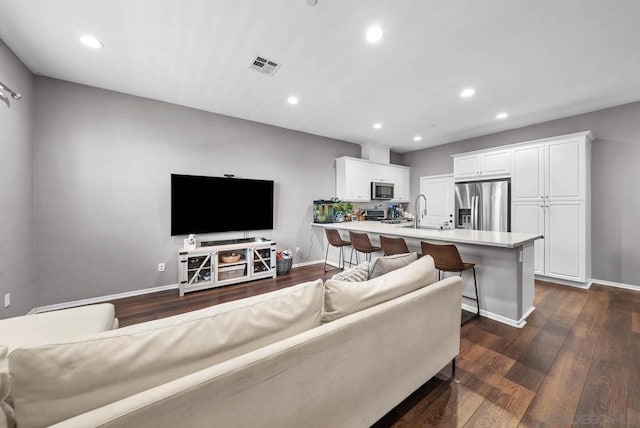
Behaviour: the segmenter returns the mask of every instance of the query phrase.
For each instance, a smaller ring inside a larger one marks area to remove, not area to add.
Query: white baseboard
[[[292,264],[292,268],[301,267],[315,264],[324,263],[324,259],[319,259],[321,260],[314,260],[305,262],[297,263]],[[329,262],[326,264],[330,264]]]
[[[596,279],[591,278],[589,283],[589,287],[593,284],[597,284],[607,286],[625,289],[636,291],[640,291],[640,286],[636,285],[621,283],[615,282]]]
[[[180,288],[178,284],[170,284],[167,285],[143,289],[120,293],[102,296],[67,302],[37,307],[28,312],[28,314],[33,314],[58,310],[98,303],[129,297],[148,294]]]
[[[154,287],[126,292],[91,298],[49,305],[34,308],[27,314],[33,314],[52,311],[98,303],[129,297],[137,296],[175,289],[179,289],[179,284],[170,284],[168,285]],[[325,262],[321,259],[294,264],[292,266],[293,268],[316,264]]]
[[[480,313],[481,316],[507,325],[518,328],[523,328],[526,324],[526,318],[536,309],[533,306],[520,320],[516,321],[511,319],[488,311],[481,308]],[[476,314],[477,308],[475,305],[470,305],[462,302],[462,309]]]
[[[539,275],[535,275],[535,279],[547,282],[570,286],[576,288],[585,289],[589,289],[591,285],[591,282],[584,283],[566,280]]]

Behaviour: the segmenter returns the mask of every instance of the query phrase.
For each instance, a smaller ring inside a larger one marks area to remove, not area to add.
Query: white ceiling
[[[640,0],[462,0],[319,0],[315,8],[301,0],[0,0],[0,37],[34,73],[357,143],[377,143],[402,152],[625,103],[640,100],[640,24]],[[281,69],[271,78],[247,67],[257,54],[283,63]],[[381,25],[386,36],[375,46],[365,41],[364,33],[371,24]],[[87,33],[95,35],[106,47],[93,51],[78,43],[79,36]],[[475,87],[477,95],[464,101],[457,94],[466,87]],[[294,93],[301,100],[297,106],[287,105],[286,98]],[[510,114],[509,120],[497,121],[495,115],[502,110]],[[371,128],[376,121],[383,124],[381,131]],[[412,140],[417,133],[424,138],[419,143]]]

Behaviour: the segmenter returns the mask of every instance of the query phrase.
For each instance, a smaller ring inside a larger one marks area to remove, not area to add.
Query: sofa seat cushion
[[[323,315],[323,322],[329,322],[378,304],[395,298],[435,282],[435,269],[433,260],[431,256],[425,256],[404,267],[392,271],[384,275],[362,282],[349,282],[330,279],[325,282],[325,311]]]
[[[111,330],[116,322],[114,308],[111,303],[84,306],[37,314],[21,316],[0,320],[0,345],[5,345],[10,352],[22,346],[53,343],[90,334]]]
[[[12,380],[12,392],[16,419],[19,426],[46,426],[181,377],[310,329],[319,325],[322,313],[323,292],[322,279],[311,282],[169,318],[153,321],[64,342],[17,349],[8,356]]]

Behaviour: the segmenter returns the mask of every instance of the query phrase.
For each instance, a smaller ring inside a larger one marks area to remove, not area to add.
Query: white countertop
[[[442,241],[453,243],[460,243],[476,245],[511,248],[518,247],[530,242],[543,237],[539,234],[485,231],[460,229],[442,230],[414,229],[405,226],[410,223],[400,224],[385,224],[378,221],[357,221],[353,222],[333,223],[322,224],[313,222],[313,226],[343,230],[349,230],[419,239]]]

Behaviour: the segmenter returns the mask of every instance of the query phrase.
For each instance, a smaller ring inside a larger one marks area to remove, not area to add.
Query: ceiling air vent
[[[261,73],[266,74],[272,77],[279,68],[280,68],[280,64],[272,60],[259,56],[257,56],[252,62],[249,66],[249,68],[253,69]]]

